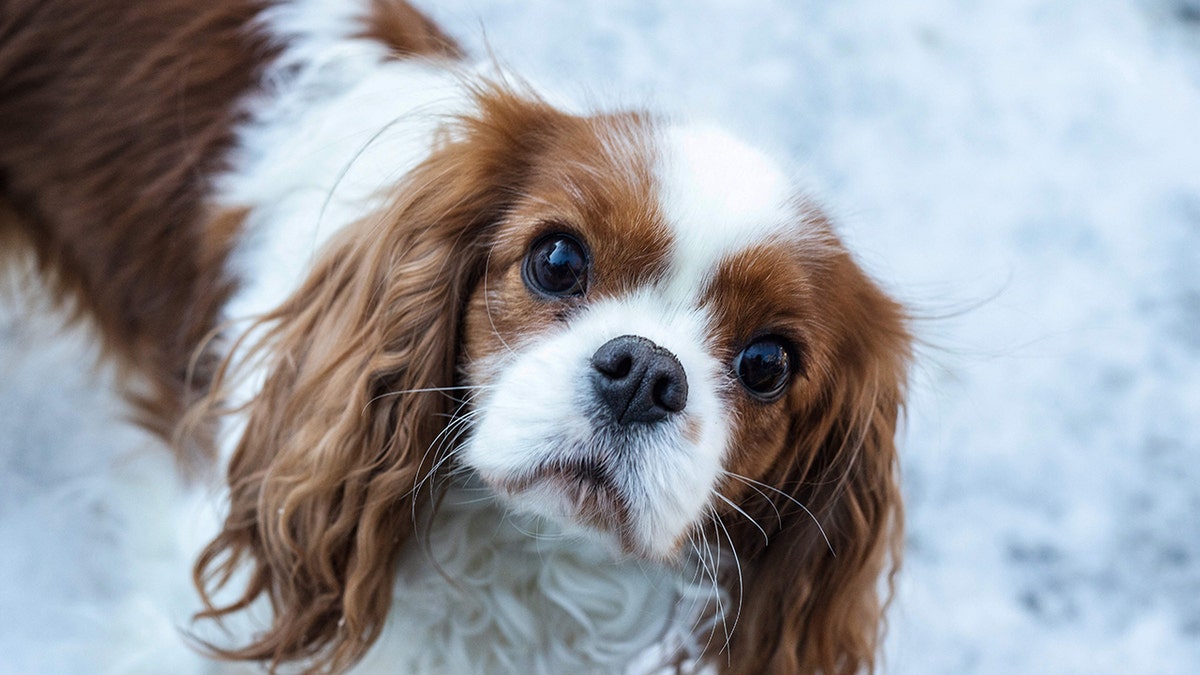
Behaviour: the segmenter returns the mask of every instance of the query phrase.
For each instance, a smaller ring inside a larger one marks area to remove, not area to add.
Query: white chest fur
[[[712,588],[708,579],[633,560],[617,560],[597,544],[565,535],[548,525],[506,513],[480,488],[453,488],[444,500],[429,530],[428,545],[411,544],[402,557],[392,611],[383,636],[356,672],[479,673],[653,672],[665,656],[685,645],[697,613],[702,609]]]

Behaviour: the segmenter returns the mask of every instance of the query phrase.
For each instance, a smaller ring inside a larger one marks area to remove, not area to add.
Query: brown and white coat
[[[910,346],[903,313],[855,264],[817,207],[799,195],[775,161],[715,128],[632,111],[597,113],[563,110],[509,77],[469,63],[453,40],[405,2],[5,0],[0,13],[0,239],[27,245],[64,303],[97,328],[108,356],[124,368],[139,421],[173,447],[191,487],[170,514],[179,538],[163,553],[191,594],[146,585],[148,602],[192,596],[163,610],[196,638],[192,644],[166,630],[195,673],[220,668],[217,657],[292,669],[406,673],[715,671],[726,673],[851,673],[873,667],[883,614],[878,582],[898,561],[902,517],[893,440]],[[145,667],[171,647],[129,641],[113,669]],[[563,268],[575,278],[556,287]]]

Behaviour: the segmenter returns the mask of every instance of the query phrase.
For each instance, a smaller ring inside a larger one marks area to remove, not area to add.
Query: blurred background
[[[902,450],[908,513],[908,553],[891,617],[884,672],[897,674],[1200,673],[1200,0],[876,0],[735,2],[731,0],[590,0],[570,3],[505,0],[417,1],[476,55],[491,49],[502,63],[542,85],[601,107],[646,106],[680,117],[716,120],[774,153],[827,204],[863,265],[912,308],[923,345],[914,375]],[[89,376],[54,367],[37,329],[0,311],[0,539],[18,547],[0,550],[0,569],[46,585],[37,597],[68,599],[104,580],[47,578],[18,550],[43,535],[14,524],[38,506],[38,485],[90,469],[30,450],[73,442],[111,449],[131,440],[108,428],[104,410],[90,411]],[[97,515],[63,501],[62,522]],[[52,607],[32,611],[30,627],[57,619]],[[81,534],[76,554],[88,555],[89,539]]]

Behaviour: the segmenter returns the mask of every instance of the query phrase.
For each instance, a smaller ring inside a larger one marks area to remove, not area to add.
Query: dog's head
[[[196,567],[198,583],[210,590],[243,564],[251,573],[241,600],[208,612],[221,617],[265,595],[275,607],[274,624],[234,657],[343,666],[359,658],[377,635],[388,612],[397,554],[413,531],[416,488],[432,472],[457,467],[472,471],[508,505],[610,543],[615,553],[669,563],[714,547],[733,549],[741,574],[721,580],[739,602],[730,655],[716,660],[730,672],[851,672],[872,662],[882,616],[876,581],[898,551],[901,517],[893,440],[909,347],[902,310],[859,269],[815,206],[797,196],[775,163],[722,132],[627,113],[580,117],[495,87],[480,87],[476,111],[448,129],[438,149],[399,185],[389,208],[343,232],[295,295],[265,320],[269,332],[257,349],[271,364],[230,467],[231,515]]]

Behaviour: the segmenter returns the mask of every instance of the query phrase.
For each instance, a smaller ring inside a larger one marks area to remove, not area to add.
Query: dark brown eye
[[[735,358],[733,365],[739,381],[752,395],[761,400],[770,401],[778,399],[784,392],[790,379],[791,365],[787,344],[782,338],[775,336],[766,336],[757,339],[744,348]]]
[[[531,247],[526,259],[523,274],[526,285],[533,290],[541,294],[555,297],[578,296],[583,294],[587,288],[588,266],[588,257],[586,248],[573,236],[562,233],[553,233],[538,239]]]

